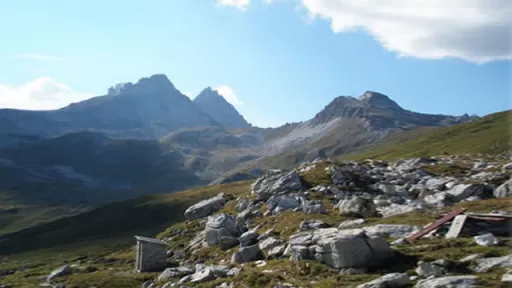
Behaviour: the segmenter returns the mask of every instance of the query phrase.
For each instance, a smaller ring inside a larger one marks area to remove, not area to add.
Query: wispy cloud
[[[242,11],[246,11],[251,1],[249,0],[218,0],[217,3],[218,5],[227,6],[233,7],[238,9]]]
[[[35,54],[19,53],[14,55],[14,58],[21,59],[27,59],[41,61],[65,61],[66,59],[62,57],[54,56],[51,55]]]
[[[213,90],[216,90],[218,94],[225,98],[227,102],[228,102],[235,106],[240,106],[244,105],[243,101],[241,101],[230,86],[226,85],[221,85],[217,87]]]

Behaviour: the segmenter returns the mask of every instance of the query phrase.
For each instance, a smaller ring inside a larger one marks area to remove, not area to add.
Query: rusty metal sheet
[[[441,218],[429,224],[419,231],[408,237],[407,240],[409,243],[413,243],[418,239],[422,237],[447,222],[454,218],[456,216],[466,211],[468,209],[464,208],[459,209],[451,212],[447,214]]]

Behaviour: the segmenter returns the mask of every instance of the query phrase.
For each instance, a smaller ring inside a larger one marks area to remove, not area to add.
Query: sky
[[[0,107],[36,110],[60,108],[70,103],[105,94],[110,86],[123,82],[131,82],[155,74],[165,74],[181,92],[192,98],[207,86],[215,87],[251,124],[263,127],[275,127],[286,123],[310,119],[337,96],[358,96],[369,90],[386,94],[406,109],[427,113],[461,115],[465,113],[483,115],[511,108],[512,20],[512,1],[508,0],[188,0],[89,0],[3,1],[0,13]]]

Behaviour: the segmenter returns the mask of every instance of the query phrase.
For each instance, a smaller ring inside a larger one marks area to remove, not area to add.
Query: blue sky
[[[432,0],[431,7],[407,6],[416,1],[402,2],[402,6],[378,9],[360,4],[350,0],[276,0],[272,1],[226,0],[221,1],[207,0],[117,0],[105,1],[51,0],[43,1],[18,0],[4,2],[0,11],[0,33],[3,39],[0,49],[0,107],[35,109],[59,107],[76,100],[106,93],[107,87],[120,82],[136,82],[139,78],[159,73],[165,73],[180,91],[195,95],[207,86],[231,88],[238,100],[236,107],[251,123],[260,126],[275,126],[311,118],[335,97],[343,95],[358,96],[368,89],[389,95],[404,108],[426,113],[459,114],[465,113],[482,115],[510,108],[511,74],[509,20],[512,16],[511,1],[481,1],[478,7],[466,7],[463,0],[453,0],[448,6],[444,1]]]

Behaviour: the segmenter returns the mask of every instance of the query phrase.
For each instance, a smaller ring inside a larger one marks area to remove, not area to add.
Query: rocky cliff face
[[[227,128],[247,128],[251,126],[244,118],[234,107],[233,105],[228,102],[216,91],[211,89],[211,87],[208,87],[202,91],[193,101],[200,109],[209,115],[219,123],[223,126]]]

